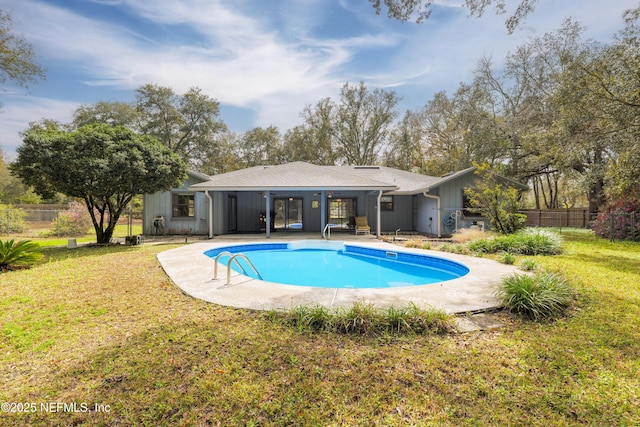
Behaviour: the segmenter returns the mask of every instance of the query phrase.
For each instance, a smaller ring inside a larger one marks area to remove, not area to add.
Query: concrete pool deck
[[[350,236],[337,236],[329,242],[342,242],[394,251],[425,254],[454,260],[462,263],[470,269],[469,273],[461,278],[429,285],[371,289],[319,288],[278,284],[249,278],[232,270],[230,284],[226,285],[227,269],[223,264],[218,264],[218,278],[214,281],[214,260],[203,253],[208,250],[232,244],[288,242],[301,239],[283,235],[268,240],[257,236],[251,236],[243,239],[221,237],[203,242],[194,243],[160,253],[157,257],[166,273],[179,288],[192,297],[220,305],[256,310],[287,309],[303,305],[322,305],[328,307],[350,306],[355,302],[365,301],[379,307],[404,306],[412,302],[420,307],[434,307],[452,314],[476,312],[496,308],[498,304],[494,296],[497,285],[502,278],[517,271],[516,267],[499,263],[488,259],[447,253],[438,251],[406,248],[371,238],[361,238],[355,239]],[[325,241],[316,237],[308,240]]]

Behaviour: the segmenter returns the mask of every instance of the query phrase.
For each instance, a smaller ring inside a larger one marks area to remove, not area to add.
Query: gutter
[[[435,199],[437,203],[437,215],[436,213],[437,221],[437,237],[440,238],[442,237],[441,228],[441,201],[440,197],[435,195],[427,194],[427,192],[423,192],[422,195],[426,198],[428,198]]]

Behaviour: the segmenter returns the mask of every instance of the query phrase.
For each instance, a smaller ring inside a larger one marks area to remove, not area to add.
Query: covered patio
[[[208,202],[209,238],[219,234],[263,232],[268,239],[273,231],[301,232],[322,234],[328,232],[330,228],[341,230],[353,230],[355,216],[375,217],[375,223],[369,225],[379,238],[381,231],[381,208],[383,194],[397,190],[397,185],[346,172],[338,167],[316,166],[302,161],[275,166],[259,166],[217,175],[207,181],[190,186],[189,191],[204,192]]]

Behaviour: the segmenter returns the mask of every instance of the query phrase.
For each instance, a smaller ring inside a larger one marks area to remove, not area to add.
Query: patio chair
[[[355,227],[356,235],[361,234],[359,233],[366,234],[370,234],[370,228],[368,224],[367,217],[365,216],[359,216],[355,218]]]

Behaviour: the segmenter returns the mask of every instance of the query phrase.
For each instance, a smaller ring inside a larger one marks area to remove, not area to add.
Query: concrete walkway
[[[263,310],[276,309],[287,309],[302,305],[322,305],[327,307],[350,306],[355,302],[368,302],[378,307],[405,306],[411,302],[421,307],[434,307],[450,313],[467,313],[495,308],[497,304],[494,294],[498,283],[504,277],[516,271],[516,267],[502,264],[488,259],[451,254],[437,251],[405,248],[380,241],[371,236],[333,235],[332,243],[338,241],[388,250],[425,254],[454,260],[465,264],[470,270],[469,274],[457,279],[428,285],[375,289],[349,289],[319,288],[285,285],[256,280],[232,271],[230,284],[226,285],[227,269],[223,264],[218,264],[218,279],[213,281],[214,261],[203,253],[207,250],[235,243],[273,243],[310,238],[322,244],[326,240],[318,239],[317,235],[304,235],[300,233],[280,233],[270,239],[255,235],[226,236],[187,245],[157,254],[160,263],[173,282],[189,295],[212,303],[240,308]]]

